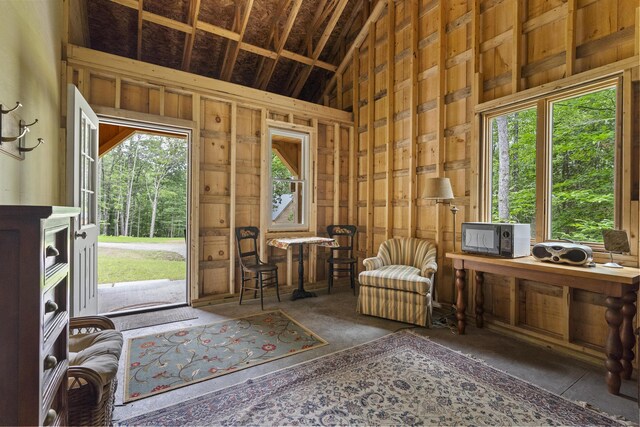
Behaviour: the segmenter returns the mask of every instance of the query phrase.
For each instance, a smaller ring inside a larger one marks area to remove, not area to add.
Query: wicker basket
[[[117,380],[115,376],[111,381],[105,384],[100,375],[91,368],[80,366],[70,366],[68,370],[68,404],[69,408],[68,423],[72,426],[107,426],[111,425]],[[70,335],[81,333],[91,333],[109,329],[115,329],[113,322],[108,318],[100,316],[89,316],[70,320]]]

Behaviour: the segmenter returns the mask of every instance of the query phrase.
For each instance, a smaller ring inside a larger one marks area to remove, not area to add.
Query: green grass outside
[[[177,253],[165,251],[151,251],[98,248],[98,284],[161,279],[178,280],[186,278],[186,264],[184,258]]]
[[[115,236],[99,235],[98,238],[98,242],[119,243],[180,243],[184,242],[184,238],[180,237],[176,238],[162,238],[156,237],[152,238],[146,237]]]

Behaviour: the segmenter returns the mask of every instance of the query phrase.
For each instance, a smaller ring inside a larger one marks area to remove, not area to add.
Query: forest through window
[[[570,96],[542,100],[534,104],[491,117],[489,121],[490,167],[490,213],[492,222],[531,223],[532,237],[542,235],[547,239],[602,243],[602,229],[615,228],[615,158],[617,135],[617,84],[613,84]],[[539,218],[545,218],[548,230],[537,230]],[[537,134],[538,129],[545,129],[542,135]],[[547,114],[540,114],[539,110],[544,108]],[[542,204],[540,200],[549,200],[548,204]],[[542,158],[540,152],[546,153]]]

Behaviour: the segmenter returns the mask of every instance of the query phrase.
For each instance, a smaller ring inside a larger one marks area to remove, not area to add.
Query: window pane
[[[303,135],[288,131],[278,131],[271,129],[270,134],[271,150],[271,163],[270,167],[271,181],[271,229],[282,229],[306,226],[308,213],[306,196],[308,169],[307,149],[308,139]]]
[[[567,239],[589,242],[602,242],[601,229],[606,228],[614,228],[614,182],[616,123],[616,87],[606,89],[552,103],[552,166],[551,235],[552,239]]]
[[[532,238],[535,234],[536,188],[536,114],[536,107],[509,113],[491,119],[490,123],[491,135],[491,222],[503,222],[526,223],[531,224]]]

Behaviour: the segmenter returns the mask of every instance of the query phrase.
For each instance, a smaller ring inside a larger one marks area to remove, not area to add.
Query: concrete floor
[[[603,366],[592,365],[542,347],[534,346],[515,339],[469,325],[465,336],[458,336],[445,327],[419,328],[414,330],[450,348],[475,357],[500,370],[576,402],[586,402],[592,406],[613,415],[619,415],[637,424],[639,417],[637,398],[637,382],[633,380],[623,381],[620,397],[608,394],[604,380],[605,370]],[[274,297],[265,298],[265,310],[280,308],[328,341],[329,345],[253,367],[155,396],[126,404],[122,404],[124,364],[127,359],[126,350],[121,359],[114,422],[167,406],[260,376],[292,365],[369,341],[410,326],[402,323],[356,314],[356,298],[346,286],[337,285],[329,296],[322,290],[317,298],[290,301],[286,295],[279,304]],[[123,332],[125,339],[156,332],[171,330],[182,327],[209,323],[228,318],[253,314],[260,311],[260,300],[247,299],[241,307],[234,302],[197,309],[198,319],[127,331]]]
[[[159,279],[155,280],[138,281],[106,284],[98,284],[98,313],[109,313],[121,311],[146,308],[179,303],[186,303],[187,299],[186,280],[177,280]]]

